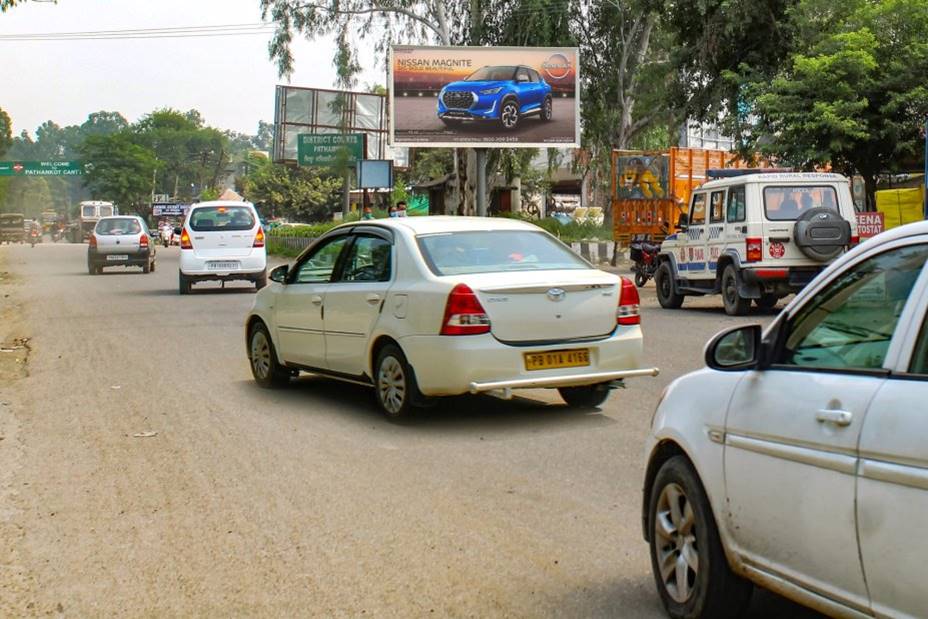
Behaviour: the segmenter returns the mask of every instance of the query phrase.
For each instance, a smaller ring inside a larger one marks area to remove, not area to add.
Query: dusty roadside
[[[4,256],[0,252],[0,616],[17,616],[36,612],[30,600],[34,580],[22,561],[21,548],[25,530],[22,525],[19,493],[22,489],[18,474],[21,468],[24,449],[21,423],[18,417],[23,402],[20,389],[22,380],[28,376],[28,364],[30,349],[29,339],[24,320],[24,307],[18,293],[20,287],[15,278],[5,269]]]

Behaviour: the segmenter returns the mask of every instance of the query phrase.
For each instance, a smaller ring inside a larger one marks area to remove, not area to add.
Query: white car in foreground
[[[179,294],[189,294],[194,283],[204,281],[226,281],[241,280],[253,282],[258,290],[267,284],[267,262],[264,232],[254,206],[248,202],[222,201],[195,203],[188,211],[182,227],[174,231],[180,237]]]
[[[263,386],[281,386],[301,370],[374,386],[378,403],[389,418],[402,418],[432,397],[487,392],[509,396],[514,388],[557,388],[569,404],[587,407],[600,406],[616,381],[632,376],[653,375],[657,370],[639,368],[642,346],[637,290],[630,281],[593,268],[556,239],[533,225],[509,219],[425,217],[360,222],[337,227],[318,240],[290,265],[272,270],[270,285],[259,292],[246,323],[247,351],[255,380]]]
[[[644,494],[643,523],[658,591],[670,617],[736,617],[746,605],[753,582],[830,615],[845,617],[928,617],[928,593],[925,560],[928,555],[928,400],[928,222],[893,229],[862,244],[834,262],[792,301],[768,329],[749,325],[722,332],[706,347],[706,368],[678,379],[664,392],[652,422]]]

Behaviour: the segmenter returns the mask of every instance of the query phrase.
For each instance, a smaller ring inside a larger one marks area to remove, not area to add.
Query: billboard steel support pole
[[[476,206],[477,216],[482,217],[487,216],[487,186],[486,173],[487,151],[485,148],[475,148],[477,173],[476,192]]]
[[[925,125],[925,162],[923,183],[924,195],[924,215],[925,219],[928,219],[928,118],[926,118]]]

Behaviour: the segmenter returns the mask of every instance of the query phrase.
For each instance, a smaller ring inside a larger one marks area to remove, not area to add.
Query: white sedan
[[[797,296],[766,331],[753,324],[720,333],[706,348],[707,368],[678,379],[665,390],[652,423],[644,490],[643,523],[658,591],[670,617],[736,617],[747,602],[753,582],[828,614],[843,617],[928,617],[925,559],[928,554],[928,365],[928,221],[898,228],[867,241],[837,260]]]
[[[594,408],[605,402],[611,388],[624,378],[656,374],[656,370],[641,368],[642,339],[637,290],[629,280],[597,270],[549,234],[528,223],[508,219],[423,217],[360,222],[336,227],[309,247],[294,263],[271,271],[271,284],[259,292],[246,322],[247,351],[255,380],[262,386],[281,386],[302,370],[375,387],[376,400],[389,418],[402,418],[434,397],[493,391],[507,398],[515,388],[557,388],[569,405]]]

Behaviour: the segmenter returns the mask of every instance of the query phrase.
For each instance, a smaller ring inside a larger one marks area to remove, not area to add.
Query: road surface
[[[644,465],[643,440],[659,392],[672,378],[700,365],[704,341],[722,327],[745,321],[724,316],[717,298],[689,304],[693,309],[677,312],[658,310],[650,286],[643,301],[647,359],[664,370],[660,378],[637,380],[611,398],[602,412],[582,413],[565,408],[553,393],[534,391],[512,402],[472,396],[448,401],[407,425],[393,425],[380,418],[367,389],[306,377],[286,391],[262,391],[251,382],[241,324],[254,295],[248,288],[204,289],[184,298],[177,295],[177,248],[159,250],[156,273],[115,272],[91,278],[85,271],[85,245],[46,244],[0,248],[0,341],[14,350],[0,355],[0,616],[231,616],[662,617],[640,528],[640,488]],[[815,616],[769,594],[755,595],[753,617]]]

